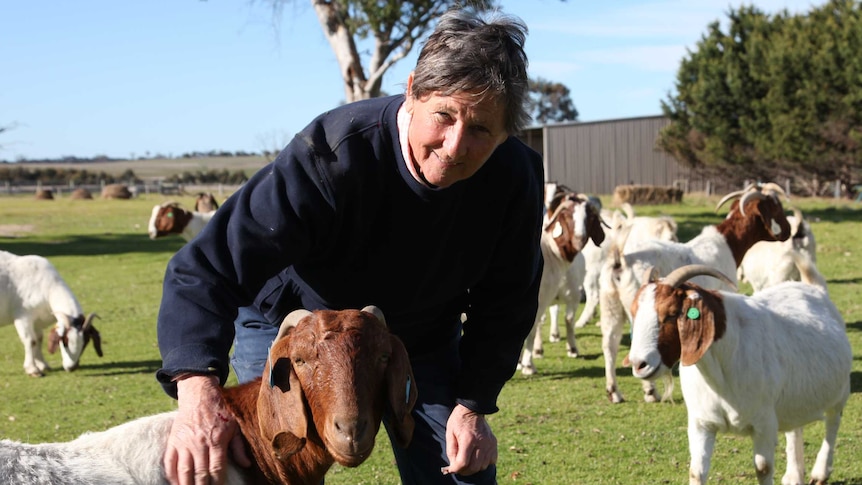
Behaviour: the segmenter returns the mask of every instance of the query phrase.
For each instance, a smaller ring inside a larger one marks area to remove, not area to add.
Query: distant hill
[[[146,180],[156,180],[187,172],[193,173],[200,172],[227,170],[231,172],[242,170],[249,177],[269,162],[265,156],[256,156],[184,158],[166,159],[121,160],[113,161],[83,162],[25,162],[21,165],[30,168],[46,168],[67,169],[72,168],[94,172],[103,172],[113,175],[119,175],[131,169],[139,179]]]

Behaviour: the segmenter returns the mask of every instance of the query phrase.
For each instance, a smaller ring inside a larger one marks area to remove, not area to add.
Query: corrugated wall
[[[595,122],[559,124],[527,129],[521,136],[524,141],[542,154],[545,162],[546,180],[562,183],[578,191],[593,194],[611,194],[616,186],[627,184],[669,186],[677,185],[687,191],[706,191],[706,181],[692,173],[690,169],[681,165],[672,157],[655,149],[655,141],[661,128],[668,124],[669,120],[662,116],[653,116]]]

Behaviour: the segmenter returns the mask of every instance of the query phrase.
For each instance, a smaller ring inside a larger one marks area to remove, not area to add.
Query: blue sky
[[[13,127],[0,135],[0,160],[106,156],[121,158],[161,154],[177,156],[185,152],[217,150],[257,152],[283,145],[319,113],[339,104],[345,98],[335,59],[308,0],[292,0],[277,23],[265,5],[244,0],[5,0],[0,7],[0,126]],[[710,22],[725,19],[730,7],[739,8],[740,1],[686,0],[502,0],[503,11],[523,18],[530,30],[526,45],[531,75],[567,85],[582,122],[660,114],[660,103],[673,89],[678,63],[696,44]],[[826,0],[754,0],[753,5],[770,14],[785,9],[802,14]],[[402,93],[404,80],[415,62],[415,52],[386,73],[384,91]]]

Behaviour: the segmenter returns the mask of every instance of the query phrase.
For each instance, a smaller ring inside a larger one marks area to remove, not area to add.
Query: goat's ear
[[[591,205],[586,209],[589,211],[588,222],[588,229],[589,237],[598,248],[605,239],[604,229],[602,227],[602,220],[599,211]]]
[[[308,418],[301,384],[288,358],[279,358],[272,363],[272,369],[267,365],[267,374],[271,373],[274,385],[270,385],[270,379],[262,379],[257,403],[259,427],[262,437],[272,445],[274,454],[287,456],[296,452],[304,446],[308,427]]]
[[[92,339],[95,351],[99,357],[103,357],[103,353],[101,345],[101,340],[100,333],[92,326],[90,326],[87,331],[88,335]]]
[[[390,424],[398,446],[406,448],[411,441],[415,423],[411,413],[418,397],[418,392],[406,349],[400,339],[394,335],[390,335],[392,351],[386,371],[386,384],[388,401],[387,412]]]
[[[724,328],[724,319],[723,305],[712,293],[689,290],[682,306],[682,312],[678,319],[678,327],[681,345],[681,365],[693,365],[703,356],[713,342],[723,334]]]
[[[48,351],[52,354],[56,352],[59,346],[61,337],[57,332],[56,328],[52,328],[49,334],[48,339],[47,347]]]

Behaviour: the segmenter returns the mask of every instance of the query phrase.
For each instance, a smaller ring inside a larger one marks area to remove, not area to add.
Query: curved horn
[[[297,309],[288,314],[284,319],[274,340],[277,341],[287,334],[290,328],[294,327],[304,318],[312,314],[310,311],[303,309]]]
[[[689,265],[678,268],[674,270],[662,279],[663,283],[674,288],[694,277],[703,275],[715,277],[734,289],[736,289],[736,284],[720,271],[710,266],[697,264],[699,265]]]
[[[716,206],[715,211],[716,211],[725,203],[729,200],[742,195],[746,193],[750,190],[756,185],[750,184],[743,189],[738,191],[732,192],[726,195],[720,200]]]
[[[745,217],[744,209],[745,205],[753,198],[758,198],[756,199],[763,200],[769,197],[758,189],[756,189],[748,192],[741,197],[739,205],[740,214]]]
[[[361,309],[361,311],[374,315],[380,322],[386,325],[385,317],[382,311],[377,307],[373,305],[368,305]]]
[[[785,197],[785,200],[789,200],[785,192],[781,186],[773,182],[767,182],[769,183],[764,183],[760,185],[760,190],[765,191],[774,192],[781,196]]]
[[[85,331],[89,329],[92,325],[93,320],[96,318],[101,318],[94,312],[88,315],[82,327],[82,330]]]

